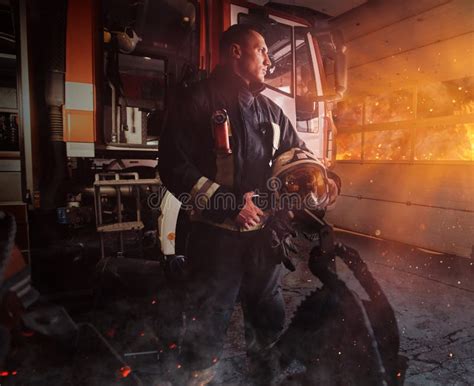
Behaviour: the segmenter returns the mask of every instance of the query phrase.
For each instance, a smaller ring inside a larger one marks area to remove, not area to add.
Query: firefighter
[[[251,374],[257,385],[270,385],[277,369],[270,349],[283,329],[285,320],[285,311],[280,282],[282,271],[282,262],[267,254],[269,240],[264,236],[265,208],[255,205],[255,195],[263,196],[268,190],[268,180],[271,175],[271,159],[292,148],[307,149],[281,108],[260,93],[264,90],[264,78],[271,64],[264,38],[255,27],[247,25],[234,25],[223,33],[220,44],[220,62],[209,78],[188,88],[176,102],[160,141],[159,158],[159,172],[164,185],[189,209],[192,224],[187,251],[190,267],[189,277],[187,281],[186,328],[176,368],[182,373],[177,384],[205,384],[211,381],[221,354],[228,324],[238,296],[243,309],[247,350]]]

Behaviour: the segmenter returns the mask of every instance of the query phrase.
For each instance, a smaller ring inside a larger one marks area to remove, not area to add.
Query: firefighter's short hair
[[[231,26],[225,31],[223,33],[220,40],[219,49],[221,58],[225,57],[228,55],[230,48],[233,44],[241,44],[254,32],[262,34],[261,28],[255,25],[251,24],[236,24]]]

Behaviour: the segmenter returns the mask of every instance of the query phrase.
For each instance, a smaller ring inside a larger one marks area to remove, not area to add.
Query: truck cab
[[[345,59],[342,53],[343,45],[328,28],[317,28],[306,19],[266,6],[239,0],[206,1],[184,0],[163,0],[138,2],[130,0],[53,0],[49,2],[33,2],[20,0],[8,8],[18,34],[12,37],[12,48],[16,43],[17,55],[8,54],[5,60],[16,59],[18,74],[16,89],[20,108],[5,113],[16,115],[10,130],[13,138],[18,126],[22,145],[17,144],[15,185],[0,200],[20,202],[32,211],[53,213],[60,209],[61,224],[89,223],[97,203],[90,199],[97,174],[106,173],[138,172],[140,178],[156,179],[156,167],[159,160],[159,137],[170,106],[178,89],[208,76],[218,62],[218,45],[220,34],[234,23],[255,23],[262,26],[272,62],[271,71],[267,75],[265,95],[281,107],[310,149],[329,166],[335,157],[334,144],[335,129],[330,111],[334,100],[345,88]],[[169,192],[159,199],[161,215],[157,232],[164,254],[174,254],[175,230],[179,203]],[[116,192],[100,193],[100,199],[114,201]],[[0,181],[12,175],[0,172]],[[78,213],[69,219],[65,214]]]

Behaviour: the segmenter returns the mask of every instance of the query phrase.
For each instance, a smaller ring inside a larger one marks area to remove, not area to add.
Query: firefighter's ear
[[[231,57],[236,59],[240,59],[241,55],[242,55],[242,51],[240,45],[236,43],[233,43],[230,49]]]

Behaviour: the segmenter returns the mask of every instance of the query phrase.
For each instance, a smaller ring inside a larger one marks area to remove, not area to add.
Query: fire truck
[[[153,1],[111,0],[81,0],[38,2],[20,0],[11,3],[13,52],[9,57],[18,70],[16,93],[8,94],[14,109],[9,110],[18,123],[19,136],[12,157],[19,161],[17,186],[9,187],[0,200],[17,202],[37,212],[54,213],[60,223],[75,226],[95,221],[100,235],[111,232],[119,235],[122,251],[124,234],[129,231],[157,230],[164,255],[175,253],[176,227],[180,204],[171,194],[162,189],[156,167],[159,157],[159,138],[170,105],[176,102],[176,90],[208,76],[217,63],[219,55],[218,43],[221,32],[236,23],[258,24],[264,32],[272,65],[267,77],[265,94],[281,107],[310,149],[329,166],[335,157],[334,139],[335,129],[331,113],[332,104],[341,98],[346,88],[345,48],[341,35],[328,29],[326,20],[299,8],[263,6],[239,0],[157,0]],[[159,215],[151,225],[143,224],[142,214],[152,206]],[[135,202],[134,217],[126,213],[124,203],[127,199]],[[0,172],[0,181],[8,177]],[[102,255],[106,253],[102,240]]]

